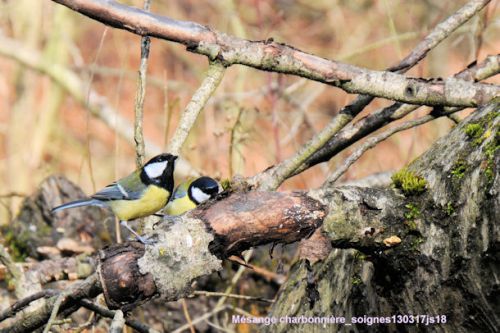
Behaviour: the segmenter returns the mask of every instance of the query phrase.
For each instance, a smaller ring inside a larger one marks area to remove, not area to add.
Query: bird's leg
[[[127,221],[123,220],[120,221],[121,226],[125,227],[127,229],[135,236],[137,240],[143,244],[151,244],[152,242],[148,240],[145,239],[132,229],[127,223]]]

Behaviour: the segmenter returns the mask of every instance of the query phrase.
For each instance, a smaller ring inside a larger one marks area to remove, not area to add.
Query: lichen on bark
[[[356,325],[348,327],[355,332],[408,332],[412,331],[435,332],[495,332],[500,325],[500,288],[496,276],[500,276],[500,266],[498,255],[500,248],[500,230],[498,223],[500,179],[498,169],[499,161],[499,99],[482,107],[462,122],[447,135],[439,140],[423,155],[408,166],[407,170],[426,180],[426,190],[416,195],[404,196],[395,189],[378,190],[355,188],[325,189],[331,193],[329,211],[322,230],[335,248],[327,258],[312,265],[303,260],[295,264],[269,315],[277,317],[300,315],[320,317],[329,316],[345,316],[348,321],[354,316],[391,316],[396,314],[445,315],[447,324],[411,326],[402,324]],[[324,326],[279,324],[264,328],[265,332],[344,331],[347,327],[337,324]],[[380,244],[380,240],[400,231],[401,244],[390,248],[363,246],[369,244]],[[371,225],[384,227],[383,233],[356,237],[356,233]],[[481,141],[468,135],[466,129],[471,124],[480,124],[482,128]],[[384,205],[373,204],[374,197],[380,202],[385,199]],[[457,163],[467,166],[457,172]],[[357,252],[349,247],[360,249],[364,254]]]

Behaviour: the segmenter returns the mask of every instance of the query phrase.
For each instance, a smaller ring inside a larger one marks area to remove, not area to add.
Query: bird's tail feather
[[[82,200],[78,200],[67,203],[53,208],[51,211],[53,213],[66,209],[84,206],[103,206],[102,202],[98,200],[94,199],[80,199]]]

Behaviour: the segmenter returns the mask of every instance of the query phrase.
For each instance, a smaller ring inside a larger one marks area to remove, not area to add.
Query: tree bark
[[[237,184],[237,192],[224,194],[183,216],[166,218],[149,236],[153,242],[145,246],[135,242],[115,245],[101,250],[97,276],[89,277],[83,285],[74,287],[75,292],[65,294],[60,308],[62,316],[79,308],[78,300],[104,292],[108,306],[127,310],[156,296],[168,301],[183,298],[191,292],[191,281],[221,269],[221,260],[251,247],[276,242],[288,243],[308,238],[316,230],[312,239],[318,244],[301,253],[304,258],[294,265],[269,316],[346,317],[348,322],[354,317],[362,316],[391,318],[395,315],[418,315],[419,325],[404,323],[378,324],[375,329],[381,332],[439,331],[446,332],[494,332],[499,325],[499,284],[496,277],[500,275],[498,252],[500,239],[497,217],[500,206],[498,192],[500,181],[498,171],[500,138],[498,132],[500,120],[500,100],[496,100],[480,109],[434,145],[430,150],[393,178],[395,188],[328,187],[309,191],[281,192],[245,191],[245,183]],[[56,299],[51,297],[43,308],[30,316],[30,321],[19,320],[0,332],[15,332],[40,327],[48,319]],[[268,331],[279,332],[323,330],[323,326],[279,323],[268,327]],[[349,327],[354,332],[373,332],[373,326],[358,324]],[[331,332],[343,330],[344,326],[328,324]],[[307,256],[312,256],[315,262],[310,263]]]
[[[498,223],[500,178],[498,173],[500,139],[498,131],[500,120],[499,98],[461,123],[406,169],[406,176],[425,179],[425,190],[404,192],[394,187],[380,190],[349,187],[323,190],[315,197],[328,204],[329,212],[323,223],[322,233],[335,249],[325,258],[312,264],[305,258],[294,265],[269,315],[278,318],[298,316],[315,317],[345,317],[346,323],[352,322],[352,317],[365,317],[365,324],[301,324],[279,323],[263,328],[267,332],[342,331],[361,332],[496,332],[500,326],[499,258],[500,236]],[[367,317],[389,317],[390,323],[367,325]],[[396,315],[421,315],[412,318]],[[415,323],[402,322],[413,319]]]

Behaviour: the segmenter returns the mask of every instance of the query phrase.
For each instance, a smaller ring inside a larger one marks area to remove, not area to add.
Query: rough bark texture
[[[323,202],[329,201],[329,213],[323,225],[323,234],[327,236],[334,247],[347,249],[335,249],[323,260],[312,265],[305,259],[295,264],[269,315],[279,318],[285,316],[303,316],[319,317],[344,316],[349,323],[354,316],[388,317],[400,314],[426,315],[434,317],[434,324],[357,324],[349,326],[338,324],[277,324],[263,328],[269,332],[309,331],[393,332],[496,332],[500,324],[499,260],[500,236],[498,223],[500,178],[498,173],[500,140],[498,131],[500,106],[498,99],[461,123],[448,135],[440,140],[427,152],[408,167],[409,175],[426,179],[425,190],[405,194],[397,188],[378,190],[348,187],[325,191],[317,196]],[[446,315],[446,324],[437,324],[436,315]],[[402,243],[386,241],[396,235]],[[335,208],[343,205],[342,211]],[[420,317],[426,321],[431,317]]]
[[[155,230],[148,236],[152,243],[145,246],[136,242],[114,245],[100,251],[99,278],[109,307],[127,310],[156,296],[168,301],[181,299],[191,293],[191,282],[195,279],[222,269],[221,260],[254,246],[270,243],[291,243],[309,236],[321,223],[326,214],[324,206],[303,192],[235,192],[226,197],[218,197],[219,201],[205,204],[185,216],[167,218],[161,223],[157,224]]]
[[[350,93],[367,94],[413,104],[459,106],[476,106],[488,102],[499,93],[500,87],[481,83],[471,83],[453,78],[430,80],[411,78],[395,73],[370,70],[309,54],[282,43],[274,42],[272,38],[264,41],[251,41],[224,34],[193,22],[176,20],[144,11],[109,0],[52,0],[91,18],[113,27],[127,30],[136,34],[150,36],[184,44],[190,51],[205,55],[211,60],[219,60],[226,66],[240,64],[262,70],[300,76],[338,87]],[[476,9],[484,7],[487,1],[475,1],[465,11],[474,13]]]
[[[302,192],[274,192],[255,191],[243,193],[235,193],[225,200],[220,201],[206,209],[193,211],[192,215],[203,220],[214,234],[215,240],[210,245],[210,251],[220,258],[226,258],[234,254],[239,254],[250,247],[271,243],[277,243],[288,244],[310,236],[321,223],[326,214],[323,205]]]

